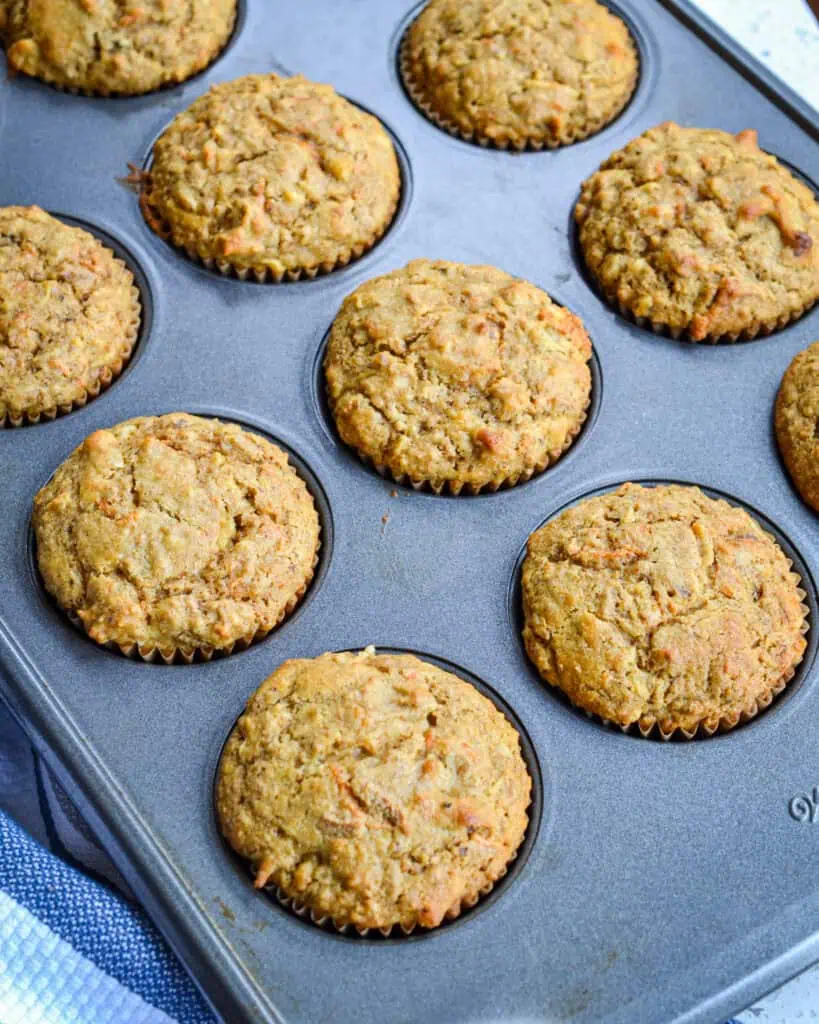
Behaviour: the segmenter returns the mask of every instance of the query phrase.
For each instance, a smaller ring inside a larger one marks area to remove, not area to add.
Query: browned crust
[[[446,116],[444,112],[436,109],[424,89],[423,83],[413,71],[418,62],[418,51],[412,47],[412,24],[404,34],[399,45],[399,69],[404,86],[414,105],[437,127],[456,138],[486,148],[521,152],[528,151],[540,152],[544,149],[557,149],[586,139],[598,133],[614,121],[631,102],[640,79],[640,57],[638,49],[627,26],[628,47],[635,66],[629,83],[622,94],[613,94],[611,105],[594,118],[579,126],[572,128],[568,126],[556,135],[544,132],[523,134],[510,132],[506,135],[490,137],[477,130],[468,131]]]

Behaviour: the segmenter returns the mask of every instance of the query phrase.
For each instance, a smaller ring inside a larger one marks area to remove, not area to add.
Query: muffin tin
[[[310,1022],[504,1021],[719,1022],[819,957],[819,883],[813,883],[819,834],[812,794],[819,781],[815,734],[819,703],[815,662],[819,549],[815,516],[796,496],[778,458],[771,425],[775,389],[792,356],[819,336],[817,310],[772,336],[746,343],[696,346],[655,336],[612,312],[591,287],[576,254],[569,217],[581,182],[614,150],[659,120],[760,132],[760,143],[810,179],[819,167],[816,115],[684,3],[618,0],[642,53],[640,83],[624,114],[593,138],[564,149],[522,154],[494,151],[451,138],[414,109],[402,87],[396,61],[400,38],[417,9],[402,0],[336,5],[320,0],[276,6],[245,0],[233,42],[209,70],[181,86],[131,100],[74,97],[22,77],[0,89],[1,202],[36,203],[96,231],[136,268],[147,320],[127,370],[94,402],[53,422],[0,431],[0,472],[6,502],[0,526],[0,657],[3,694],[111,851],[118,866],[225,1021]],[[522,854],[492,894],[456,921],[429,933],[393,938],[334,935],[252,889],[246,868],[221,842],[212,809],[212,785],[221,746],[248,696],[282,659],[371,644],[428,655],[486,687],[522,726],[536,785],[532,822]],[[609,729],[577,712],[541,683],[522,650],[518,588],[520,554],[530,532],[568,503],[627,479],[694,482],[748,506],[794,557],[812,614],[808,653],[795,679],[772,706],[751,723],[709,739],[666,744]],[[164,666],[133,661],[95,645],[70,624],[44,592],[33,559],[29,517],[34,494],[87,433],[128,417],[178,410],[233,419],[286,445],[320,503],[324,532],[318,575],[298,611],[270,636],[240,653],[202,664]],[[344,296],[364,280],[420,256],[491,263],[534,282],[582,317],[595,346],[593,402],[584,432],[558,464],[525,484],[492,495],[448,497],[414,491],[380,478],[339,442],[324,400],[319,364],[327,330]],[[264,285],[223,278],[194,264],[149,231],[122,176],[149,161],[152,143],[172,117],[214,82],[270,69],[325,81],[379,116],[401,145],[404,193],[399,214],[385,238],[359,261],[317,280]]]

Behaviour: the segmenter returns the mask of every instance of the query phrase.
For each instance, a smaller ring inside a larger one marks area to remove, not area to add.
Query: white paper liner
[[[339,270],[362,257],[384,238],[392,226],[402,197],[403,181],[399,181],[399,185],[382,227],[367,241],[340,251],[335,260],[322,262],[309,267],[277,270],[266,266],[254,267],[238,267],[227,260],[220,260],[189,247],[177,244],[173,239],[171,227],[156,213],[147,200],[144,191],[140,192],[140,208],[147,224],[157,235],[194,263],[223,276],[241,281],[254,280],[259,283],[279,284],[285,282],[293,282],[305,279],[312,280]],[[143,181],[151,172],[143,172]]]
[[[408,27],[399,45],[399,71],[406,90],[413,103],[429,121],[448,134],[461,140],[488,149],[540,152],[544,149],[558,149],[586,139],[601,131],[616,119],[632,100],[640,78],[640,53],[629,32],[630,45],[638,63],[626,93],[601,115],[581,127],[577,127],[558,138],[528,137],[524,139],[505,139],[493,140],[474,131],[468,132],[438,113],[426,100],[422,86],[413,75],[412,64],[409,51],[409,38],[410,32]]]
[[[608,728],[616,729],[628,735],[638,735],[644,738],[666,741],[677,739],[691,740],[710,737],[718,733],[724,733],[750,721],[771,705],[776,698],[785,690],[804,659],[804,653],[801,659],[788,670],[784,676],[765,693],[757,697],[746,707],[719,718],[701,722],[693,729],[674,728],[665,731],[662,722],[648,715],[629,725],[621,725],[587,709],[574,701],[564,689],[544,677],[530,657],[532,663],[541,679],[589,719]],[[800,631],[804,635],[811,629],[810,610],[804,601],[806,594],[801,585],[802,579],[796,572],[790,572],[791,579],[795,584],[803,616]],[[767,532],[763,531],[767,537],[781,549],[777,539]],[[789,568],[793,566],[792,560],[786,556]]]
[[[35,412],[21,411],[0,413],[0,429],[32,425],[47,421],[52,421],[83,407],[102,393],[119,377],[129,362],[137,343],[142,320],[142,311],[141,296],[138,288],[133,284],[131,290],[134,306],[135,316],[127,328],[117,360],[112,364],[100,369],[98,379],[79,397],[68,403],[57,404]],[[127,268],[130,275],[130,270],[122,260],[116,257],[116,262]]]

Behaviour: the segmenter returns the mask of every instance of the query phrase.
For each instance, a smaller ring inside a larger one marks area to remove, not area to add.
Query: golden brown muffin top
[[[325,364],[329,401],[342,439],[394,475],[430,482],[435,488],[445,485],[475,489],[525,478],[555,459],[568,447],[585,419],[592,383],[588,364],[592,346],[579,318],[554,302],[540,289],[497,268],[417,259],[399,270],[367,282],[346,298],[331,330]]]
[[[299,76],[287,78],[268,74],[252,75],[215,86],[174,119],[155,145],[153,164],[144,184],[143,207],[153,227],[201,258],[237,268],[268,270],[277,278],[287,272],[327,270],[360,254],[382,235],[394,215],[400,192],[400,171],[391,138],[379,121],[344,99],[329,86],[316,84]]]
[[[340,927],[351,923],[359,928],[433,927],[458,914],[504,873],[525,835],[531,786],[516,731],[489,700],[458,677],[413,656],[380,654],[369,648],[359,653],[341,653],[284,662],[255,692],[226,745],[219,768],[216,803],[222,830],[234,849],[253,864],[257,888],[272,882],[319,917],[330,916]]]
[[[474,137],[500,146],[559,145],[590,135],[612,120],[628,102],[636,83],[639,61],[626,24],[596,0],[431,0],[409,29],[403,51],[403,66],[411,94],[435,117],[468,138]]]
[[[776,402],[775,421],[777,440],[788,470],[804,500],[819,512],[819,341],[795,356],[784,374]]]
[[[0,7],[0,28],[11,68],[67,88],[102,94],[142,94],[171,83],[181,82],[208,65],[220,52],[230,36],[236,16],[237,0],[58,0],[6,0]]]
[[[819,298],[819,205],[813,192],[758,146],[756,131],[748,130],[734,136],[715,129],[685,128],[669,122],[649,130],[613,155],[584,184],[576,209],[580,241],[587,264],[610,301],[673,332],[685,331],[693,341],[748,335],[771,329],[797,315]]]
[[[805,650],[805,612],[798,580],[779,546],[746,511],[705,495],[697,487],[674,485],[651,487],[627,484],[615,491],[581,501],[546,524],[531,536],[522,574],[526,648],[543,677],[579,706],[623,727],[637,722],[644,730],[657,723],[663,733],[735,725],[742,715],[754,714],[790,679]]]
[[[319,519],[307,488],[288,463],[286,454],[270,441],[230,423],[177,413],[129,420],[91,434],[61,466],[35,499],[33,517],[39,567],[46,586],[63,608],[80,620],[91,637],[98,642],[166,651],[219,650],[272,629],[293,606],[311,580],[319,539]]]
[[[79,403],[118,373],[135,344],[141,312],[139,297],[131,272],[112,252],[88,232],[65,224],[36,207],[0,207],[0,421],[31,418]]]

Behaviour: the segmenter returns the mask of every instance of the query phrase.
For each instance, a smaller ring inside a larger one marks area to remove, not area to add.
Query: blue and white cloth
[[[5,1024],[215,1024],[215,1018],[183,969],[144,914],[129,899],[124,883],[58,784],[35,757],[22,732],[0,702],[0,1023]]]

